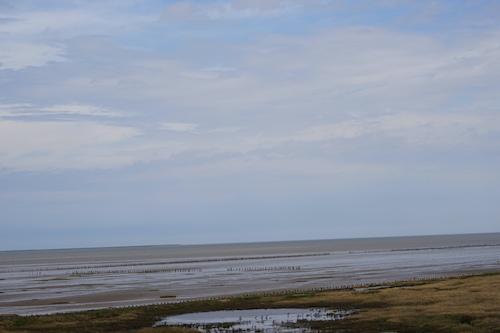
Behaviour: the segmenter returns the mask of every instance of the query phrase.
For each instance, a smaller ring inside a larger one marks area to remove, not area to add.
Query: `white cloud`
[[[67,54],[64,46],[71,38],[84,35],[108,35],[118,32],[122,32],[134,27],[157,20],[157,15],[144,16],[118,9],[125,9],[116,3],[109,3],[104,2],[95,4],[85,3],[76,3],[70,4],[69,9],[47,10],[28,10],[29,7],[21,6],[22,10],[6,10],[0,18],[0,70],[4,69],[19,70],[27,68],[44,66],[54,62],[66,61]],[[134,3],[122,1],[126,8]],[[61,44],[48,43],[47,41],[59,40]]]
[[[145,100],[168,106],[170,110],[205,110],[214,114],[226,113],[237,116],[246,112],[252,112],[256,117],[265,113],[281,124],[279,117],[288,117],[287,124],[315,119],[344,118],[351,114],[379,114],[388,110],[408,110],[415,112],[443,109],[441,104],[472,84],[497,83],[500,72],[500,50],[497,35],[487,35],[475,40],[471,39],[455,45],[445,45],[439,40],[411,33],[399,33],[378,29],[335,29],[312,35],[296,37],[272,37],[262,41],[232,49],[232,53],[228,62],[231,66],[218,62],[216,66],[238,68],[228,76],[204,69],[198,70],[187,61],[161,58],[140,59],[123,65],[123,69],[105,77],[102,81],[92,79],[100,73],[83,74],[79,81],[74,78],[65,82],[62,88],[74,93],[82,91],[139,102]],[[490,91],[484,90],[483,98],[489,98]]]
[[[60,100],[59,96],[78,96],[86,96],[107,105],[146,105],[138,122],[149,128],[156,126],[170,133],[153,132],[125,140],[117,152],[115,147],[112,166],[171,158],[181,151],[184,156],[228,154],[253,154],[263,150],[298,150],[303,146],[326,142],[363,153],[362,140],[397,140],[410,149],[421,146],[453,146],[475,139],[478,146],[487,144],[487,134],[499,130],[497,90],[500,72],[500,45],[497,33],[492,32],[454,43],[430,35],[359,27],[342,29],[328,29],[291,36],[270,35],[257,41],[229,45],[217,40],[217,45],[199,46],[200,54],[182,58],[178,55],[192,50],[180,48],[167,56],[150,51],[134,50],[133,56],[126,52],[120,57],[113,58],[112,66],[96,61],[93,65],[62,70],[55,79],[42,88],[28,79],[19,85],[32,90],[47,101]],[[223,19],[272,15],[302,6],[303,2],[274,1],[178,2],[168,7],[171,15],[179,17]],[[106,120],[120,122],[119,113],[112,108],[82,104],[44,105],[12,104],[0,106],[0,117],[7,118],[54,115],[73,120],[84,117],[118,117]],[[48,18],[39,13],[32,27],[9,23],[10,32],[18,34],[59,33],[65,26],[78,33],[85,24],[84,15],[74,27],[70,21],[50,23]],[[92,153],[82,154],[88,161],[79,165],[104,165],[104,150],[92,149]],[[120,47],[97,43],[89,54],[110,52],[119,53]],[[76,165],[53,155],[55,159],[47,165],[71,168]],[[175,122],[155,123],[159,119],[189,119],[195,122]],[[476,95],[464,97],[464,103],[450,103],[471,92]],[[21,61],[24,65],[11,63],[11,67],[27,66],[28,61]],[[29,150],[25,162],[33,154]]]
[[[227,66],[214,66],[198,70],[182,72],[181,75],[186,78],[191,79],[198,79],[202,80],[204,79],[208,80],[221,78],[234,76],[238,74],[235,68]]]
[[[495,132],[500,134],[500,115],[445,114],[439,114],[402,113],[366,118],[362,118],[330,124],[324,124],[307,128],[294,135],[289,139],[304,142],[313,142],[335,140],[354,139],[364,137],[396,139],[402,140],[411,146],[420,145],[427,145],[431,147],[458,145],[473,141],[480,137]]]
[[[82,34],[98,34],[122,31],[134,26],[154,21],[157,15],[146,16],[124,10],[119,10],[115,2],[115,6],[107,4],[104,1],[96,4],[86,3],[82,3],[68,9],[48,10],[31,10],[9,13],[5,13],[4,19],[0,21],[0,32],[9,35],[13,35],[24,38],[28,37],[44,35],[54,35],[58,36],[71,37]]]
[[[273,150],[279,152],[285,145],[289,148],[299,144],[313,145],[323,142],[330,142],[332,149],[338,148],[365,153],[358,148],[359,142],[373,142],[382,145],[392,142],[397,142],[399,146],[408,151],[422,148],[432,149],[450,149],[466,146],[482,147],[491,146],[489,135],[500,135],[500,115],[434,114],[400,113],[390,115],[374,116],[316,125],[306,127],[300,130],[280,135],[269,133],[265,135],[229,136],[224,143],[219,143],[207,148],[214,153],[240,153],[247,154],[264,150]]]
[[[208,130],[207,129],[207,133],[235,133],[239,132],[242,128],[237,126],[230,126],[228,127],[220,127]]]
[[[110,117],[117,117],[123,115],[122,113],[98,106],[82,104],[66,104],[43,107],[39,107],[28,103],[14,103],[12,104],[0,104],[0,118],[22,117],[33,116],[61,115],[72,116]]]
[[[95,20],[99,17],[83,11],[69,10],[61,10],[57,11],[30,11],[12,15],[8,17],[10,19],[0,22],[0,33],[13,34],[20,36],[30,36],[35,34],[39,34],[53,32],[57,32],[66,29],[70,29],[85,25],[91,25],[99,23]]]
[[[123,154],[121,150],[126,142],[139,134],[138,130],[129,127],[99,124],[92,122],[57,122],[51,121],[31,122],[0,120],[0,168],[4,169],[25,170],[70,169],[79,169],[113,167],[131,163],[130,156]]]
[[[234,154],[247,154],[251,156],[262,151],[273,151],[278,154],[286,145],[290,149],[297,149],[299,156],[304,148],[299,146],[304,144],[313,146],[322,142],[329,142],[333,150],[335,146],[344,150],[358,151],[358,140],[376,142],[381,145],[390,142],[397,142],[400,147],[408,151],[423,148],[432,149],[440,149],[459,148],[468,145],[478,147],[490,145],[488,137],[492,134],[500,135],[500,115],[434,114],[402,113],[353,119],[331,123],[309,126],[299,130],[284,133],[246,134],[230,131],[226,132],[221,136],[210,136],[215,132],[209,131],[191,140],[185,141],[183,146],[175,153],[189,153],[207,156]]]
[[[118,112],[107,109],[102,107],[90,105],[76,104],[67,104],[65,105],[58,105],[47,107],[41,108],[40,111],[49,113],[54,114],[80,115],[87,116],[115,117],[122,115]]]
[[[10,69],[13,70],[20,70],[29,67],[37,67],[46,65],[53,62],[60,62],[66,60],[65,53],[63,48],[36,43],[22,42],[8,42],[2,41],[2,44],[0,48],[0,70]]]
[[[168,131],[179,132],[193,132],[197,129],[198,125],[198,124],[191,123],[173,122],[166,122],[161,124],[160,123],[160,128]]]
[[[270,18],[290,13],[299,10],[305,6],[315,6],[324,4],[324,1],[312,0],[307,1],[297,0],[236,0],[232,1],[217,1],[204,3],[191,1],[178,1],[166,7],[162,17],[167,20],[172,19],[176,20],[197,19],[208,19],[213,20],[228,19],[265,18]]]
[[[409,151],[422,147],[430,149],[460,147],[467,145],[477,148],[488,144],[488,135],[500,135],[500,116],[482,115],[445,115],[402,113],[347,120],[334,123],[314,125],[295,131],[281,134],[271,133],[259,135],[238,132],[237,129],[224,131],[209,130],[194,136],[166,140],[162,137],[152,136],[130,127],[89,122],[21,121],[0,121],[0,168],[20,170],[75,169],[114,168],[139,163],[172,159],[179,154],[199,158],[210,158],[216,156],[237,156],[246,155],[250,158],[258,158],[265,151],[280,157],[280,151],[294,151],[295,158],[302,160],[300,156],[318,143],[329,142],[332,149],[339,148],[344,150],[358,151],[357,144],[358,139],[380,143],[397,142],[400,148]],[[177,133],[196,131],[197,125],[189,123],[166,123],[161,127]]]

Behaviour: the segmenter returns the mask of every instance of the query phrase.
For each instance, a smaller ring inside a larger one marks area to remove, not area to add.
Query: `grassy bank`
[[[151,328],[152,324],[163,316],[188,312],[205,311],[224,309],[270,308],[277,307],[324,307],[360,310],[349,319],[333,322],[311,322],[312,327],[331,332],[362,332],[366,333],[390,331],[405,332],[471,332],[478,333],[500,332],[500,273],[472,276],[428,281],[396,283],[391,285],[372,288],[340,290],[271,296],[260,295],[230,298],[210,301],[200,301],[177,304],[88,311],[77,313],[27,317],[11,316],[0,316],[0,332],[45,332],[50,333],[73,332],[77,333],[104,332],[156,333],[171,332],[187,333],[191,330],[180,328]]]

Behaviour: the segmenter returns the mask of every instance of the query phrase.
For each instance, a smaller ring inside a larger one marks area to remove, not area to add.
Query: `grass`
[[[0,333],[29,332],[59,333],[66,332],[83,333],[112,332],[135,333],[191,333],[191,329],[171,327],[151,328],[152,324],[160,318],[168,315],[190,312],[232,309],[295,307],[323,307],[349,309],[359,309],[357,313],[348,319],[334,322],[311,322],[306,324],[322,331],[343,333],[356,332],[399,332],[404,333],[431,332],[454,333],[500,333],[500,272],[482,275],[422,281],[397,283],[377,288],[340,290],[269,296],[261,295],[238,297],[207,301],[196,301],[177,304],[147,306],[89,311],[76,313],[26,317],[14,316],[0,316]]]

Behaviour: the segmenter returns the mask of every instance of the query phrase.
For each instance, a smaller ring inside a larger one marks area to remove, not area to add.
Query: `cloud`
[[[307,142],[313,142],[362,138],[382,138],[402,140],[408,147],[423,145],[431,147],[439,147],[464,144],[473,142],[482,136],[487,136],[492,133],[500,134],[500,115],[445,114],[439,114],[405,113],[400,113],[367,118],[361,118],[330,124],[323,124],[306,128],[290,138],[292,140]]]
[[[52,63],[67,61],[68,54],[65,45],[72,38],[83,35],[108,35],[125,31],[131,27],[136,27],[157,20],[157,15],[135,15],[126,9],[133,6],[133,2],[123,1],[123,6],[104,1],[98,4],[69,3],[66,9],[42,10],[22,4],[18,7],[14,5],[7,8],[0,18],[0,70],[20,70],[32,67],[41,67]],[[53,43],[56,39],[60,43]]]
[[[391,109],[398,109],[418,111],[433,108],[468,86],[485,82],[496,84],[495,73],[500,73],[500,55],[497,34],[486,35],[481,38],[466,40],[459,44],[445,45],[443,41],[414,33],[402,33],[380,29],[357,28],[353,29],[330,29],[311,35],[290,37],[276,36],[242,46],[232,48],[232,53],[227,56],[227,62],[237,66],[232,66],[216,61],[218,67],[239,68],[228,75],[222,75],[217,71],[209,71],[189,62],[173,58],[140,58],[116,64],[118,70],[99,79],[93,79],[100,73],[84,73],[65,82],[61,89],[76,93],[83,91],[113,98],[119,98],[131,101],[150,101],[169,106],[169,110],[181,110],[185,108],[217,113],[223,112],[241,116],[240,112],[247,110],[257,117],[264,113],[277,117],[288,115],[341,117],[348,113],[379,113]],[[206,49],[206,58],[219,60],[220,54],[212,54],[212,49]],[[491,94],[486,90],[480,94]]]
[[[398,142],[409,150],[421,147],[453,147],[472,140],[479,147],[488,145],[488,134],[498,132],[498,94],[500,67],[499,33],[494,31],[463,38],[458,42],[431,34],[364,27],[314,29],[300,34],[266,34],[260,38],[249,38],[240,43],[216,38],[205,44],[190,43],[199,38],[196,28],[185,32],[181,39],[188,41],[173,48],[135,48],[139,36],[164,29],[164,24],[156,24],[143,31],[137,25],[132,46],[109,43],[109,39],[91,42],[77,38],[64,45],[66,54],[75,58],[56,71],[47,66],[34,76],[16,77],[18,89],[9,80],[4,86],[11,102],[21,95],[20,101],[35,99],[37,104],[14,104],[0,106],[0,118],[21,120],[59,119],[75,121],[88,118],[114,128],[134,123],[143,134],[126,139],[116,152],[114,166],[175,158],[181,152],[183,158],[202,159],[210,156],[275,154],[290,153],[305,156],[327,141],[333,149],[341,146],[360,155],[368,153],[363,144],[376,142],[383,146],[389,142]],[[300,1],[218,1],[214,2],[176,2],[166,9],[174,16],[190,18],[221,19],[256,17],[286,13],[308,4]],[[44,13],[17,14],[21,21],[2,26],[18,36],[45,34],[55,40],[78,34],[86,34],[84,17],[91,12],[87,7],[76,25],[70,22],[51,23]],[[119,106],[126,106],[137,118],[124,120]],[[92,154],[87,154],[88,166],[97,165],[103,150],[95,149],[95,164],[91,164]],[[96,105],[60,103],[62,95],[66,101],[92,100]],[[22,26],[29,15],[35,15],[34,27]],[[188,119],[193,122],[171,122],[159,123],[157,119]],[[58,159],[62,168],[73,168],[75,164]],[[83,43],[91,44],[88,52],[81,52]],[[106,11],[99,9],[95,14],[104,19]],[[125,15],[109,25],[118,27]],[[39,75],[44,75],[44,84],[40,86]],[[63,13],[47,13],[52,18]],[[107,26],[101,22],[96,31]],[[62,32],[66,26],[72,32]],[[152,128],[165,130],[148,132]]]
[[[272,18],[294,12],[306,6],[316,6],[325,2],[312,0],[308,1],[294,0],[236,0],[234,1],[216,1],[203,3],[199,2],[185,1],[179,1],[169,5],[165,10],[162,16],[164,20],[179,20],[202,19],[216,20],[233,19],[264,18]]]
[[[30,67],[37,67],[44,66],[50,63],[66,61],[64,48],[62,47],[51,46],[38,43],[20,42],[9,42],[1,41],[2,45],[0,48],[0,70],[4,70],[8,69],[13,70],[21,70]]]
[[[84,11],[70,10],[44,11],[39,11],[34,10],[30,11],[25,11],[18,13],[12,14],[5,20],[0,22],[0,32],[6,34],[12,34],[18,36],[29,36],[58,32],[66,29],[70,30],[83,25],[91,25],[97,23],[96,20],[99,16],[93,15]]]
[[[22,121],[0,120],[0,169],[15,170],[38,170],[71,169],[105,168],[121,166],[134,162],[129,160],[129,156],[123,153],[123,145],[128,140],[139,135],[139,131],[130,127],[100,124],[93,122],[64,122],[46,121],[26,122]]]
[[[200,70],[193,70],[180,73],[184,77],[190,79],[209,80],[221,78],[227,78],[238,75],[236,68],[225,66],[214,66],[212,67],[204,68]]]
[[[456,5],[433,0],[415,1],[260,0],[144,1],[131,0],[67,1],[0,0],[0,151],[0,200],[6,221],[18,231],[30,225],[71,228],[80,224],[101,228],[104,222],[116,225],[164,222],[171,215],[173,239],[176,224],[196,224],[200,216],[212,216],[213,223],[231,224],[235,214],[262,211],[263,220],[272,219],[290,208],[299,212],[297,221],[325,220],[316,230],[332,227],[332,213],[340,214],[336,220],[350,221],[346,229],[394,231],[393,225],[405,221],[415,207],[415,221],[450,221],[449,225],[474,221],[497,221],[498,175],[500,160],[500,12],[486,2],[463,1]],[[172,212],[169,207],[197,207],[201,215],[185,216],[185,208]],[[370,207],[382,216],[376,222]]]
[[[292,132],[279,134],[269,133],[262,135],[240,133],[235,130],[219,131],[209,130],[191,138],[166,139],[150,135],[135,128],[91,122],[19,121],[0,121],[0,168],[21,170],[116,168],[129,165],[154,161],[164,161],[172,159],[181,154],[190,158],[212,160],[213,157],[222,156],[233,160],[245,155],[251,158],[259,158],[263,152],[274,152],[279,156],[282,151],[293,152],[297,161],[305,159],[304,155],[319,143],[329,142],[331,149],[340,148],[344,151],[359,152],[358,145],[360,140],[382,145],[396,141],[400,149],[407,151],[416,151],[423,147],[430,150],[451,148],[491,146],[488,139],[492,135],[500,135],[500,116],[482,115],[460,115],[408,114],[402,113],[341,121],[336,123],[313,125]],[[163,123],[162,128],[178,133],[194,132],[198,126],[191,123]]]
[[[193,132],[197,129],[198,125],[198,124],[191,123],[171,122],[165,122],[160,125],[160,128],[168,131],[179,132]]]
[[[323,123],[306,127],[296,131],[281,134],[251,135],[238,136],[228,135],[225,141],[214,143],[210,146],[210,141],[200,144],[195,151],[201,151],[205,148],[205,153],[220,154],[258,154],[263,151],[295,151],[299,157],[319,144],[328,142],[331,150],[341,149],[363,155],[366,151],[359,147],[368,142],[378,145],[383,149],[391,149],[417,152],[423,147],[429,151],[447,149],[452,150],[465,147],[488,148],[495,147],[489,138],[500,135],[500,115],[478,114],[474,115],[466,114],[434,114],[406,113],[399,113],[377,116],[357,118],[331,123]]]
[[[6,11],[0,22],[0,33],[7,35],[13,35],[24,38],[36,36],[45,36],[49,35],[68,38],[83,34],[108,34],[126,30],[133,26],[137,26],[157,20],[157,14],[147,15],[134,13],[133,9],[133,2],[121,1],[123,6],[117,5],[114,1],[111,3],[103,1],[98,3],[71,3],[67,5],[65,9],[61,8],[53,10],[46,10],[33,8],[29,9]]]
[[[122,114],[118,112],[107,109],[102,107],[90,105],[74,104],[67,104],[65,105],[56,105],[48,107],[41,108],[40,111],[49,113],[54,114],[78,115],[87,116],[112,117],[122,116]]]
[[[207,133],[236,133],[240,131],[241,131],[242,128],[237,126],[229,126],[227,127],[219,127],[207,130]]]
[[[66,104],[43,107],[38,107],[28,103],[15,103],[11,104],[0,104],[0,118],[43,116],[49,116],[53,115],[62,116],[60,115],[69,116],[80,116],[103,117],[115,117],[122,116],[122,113],[98,106],[81,104]]]

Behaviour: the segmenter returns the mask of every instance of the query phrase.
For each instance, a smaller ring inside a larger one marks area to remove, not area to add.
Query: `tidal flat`
[[[310,331],[325,332],[362,332],[366,333],[393,332],[407,333],[428,332],[457,333],[461,332],[488,333],[500,332],[500,271],[485,274],[424,280],[404,281],[388,284],[314,292],[288,293],[270,295],[258,294],[201,301],[188,301],[182,303],[93,310],[73,313],[29,316],[6,315],[0,316],[0,333],[35,332],[58,333],[66,332],[83,333],[98,332],[143,333],[182,333],[199,332],[195,329],[183,326],[153,326],[166,317],[190,313],[213,311],[256,309],[307,309],[316,308],[347,311],[355,310],[352,314],[341,320],[321,320],[299,321],[298,325]]]
[[[468,273],[481,273],[500,269],[500,233],[484,234],[424,236],[356,239],[200,245],[157,246],[0,252],[0,314],[44,314],[170,302],[178,302],[265,292],[325,290],[355,285],[387,283],[391,281],[440,277]]]

